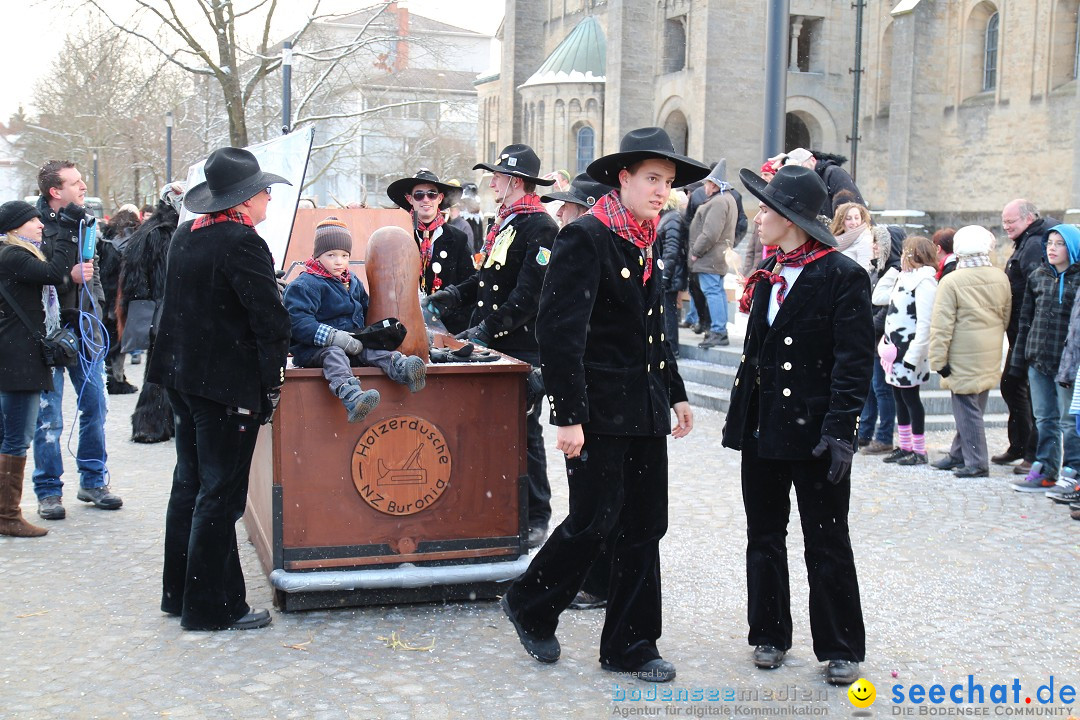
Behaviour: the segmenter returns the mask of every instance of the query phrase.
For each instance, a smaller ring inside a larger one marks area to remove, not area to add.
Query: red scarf
[[[749,313],[755,285],[760,281],[764,280],[772,284],[780,284],[777,296],[777,304],[782,306],[787,288],[787,280],[778,273],[785,267],[801,267],[811,263],[836,250],[815,239],[810,239],[805,243],[789,253],[785,253],[778,248],[776,254],[776,263],[773,271],[762,269],[756,270],[747,278],[744,290],[739,303],[739,312]]]
[[[234,222],[253,227],[255,226],[247,214],[236,211],[232,208],[218,212],[202,215],[193,222],[192,230],[196,230],[222,222]]]
[[[528,193],[510,206],[504,205],[500,207],[494,220],[486,235],[483,253],[485,257],[490,254],[497,234],[501,230],[503,222],[513,214],[528,214],[545,212],[545,208],[538,195],[534,193]]]
[[[425,275],[431,261],[433,248],[433,236],[436,229],[442,226],[445,222],[445,218],[440,212],[436,212],[435,218],[429,223],[425,223],[420,220],[413,211],[414,222],[418,239],[422,265],[421,276],[421,282],[423,285]]]
[[[305,271],[316,276],[335,280],[339,280],[345,285],[347,290],[349,288],[351,276],[350,272],[347,267],[341,277],[338,277],[329,272],[317,259],[313,257],[305,261],[304,267]]]
[[[656,239],[657,217],[640,224],[623,204],[618,190],[613,190],[601,198],[587,213],[596,217],[615,234],[630,242],[643,251],[644,263],[643,284],[647,283],[652,273],[652,247]]]

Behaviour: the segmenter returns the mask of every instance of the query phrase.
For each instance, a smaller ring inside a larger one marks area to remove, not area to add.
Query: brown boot
[[[46,535],[48,530],[27,523],[23,518],[20,507],[22,495],[26,456],[20,457],[0,454],[0,535],[19,537],[38,537]]]

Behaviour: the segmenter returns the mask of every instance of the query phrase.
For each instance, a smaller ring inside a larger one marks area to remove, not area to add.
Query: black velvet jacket
[[[823,434],[854,443],[858,419],[870,387],[875,349],[868,274],[857,263],[835,251],[806,266],[789,291],[771,327],[767,322],[771,284],[763,281],[755,286],[741,362],[737,372],[723,434],[723,446],[740,450],[746,435],[757,431],[760,457],[784,460],[807,460]],[[776,264],[772,257],[763,264],[770,271]]]
[[[445,222],[437,231],[433,243],[431,260],[424,272],[424,292],[429,295],[440,288],[458,284],[468,279],[474,272],[472,256],[469,247],[469,240],[465,233]],[[469,327],[471,308],[460,308],[450,313],[444,314],[441,318],[448,331],[455,334]],[[421,240],[418,233],[413,232],[419,247]],[[434,284],[437,277],[440,281],[437,289]]]
[[[464,282],[457,285],[462,297],[463,306],[473,308],[470,327],[482,323],[493,338],[492,347],[514,357],[516,351],[536,352],[535,321],[541,288],[558,226],[547,212],[514,215],[500,233],[514,230],[514,237],[503,258],[497,240],[488,263]]]
[[[223,222],[193,231],[191,221],[182,224],[173,236],[168,253],[165,292],[158,331],[148,370],[149,381],[228,406],[259,411],[265,391],[282,384],[291,330],[290,317],[281,300],[271,255],[264,241],[252,227],[233,222]]]
[[[540,301],[537,328],[542,373],[551,409],[551,423],[560,426],[580,424],[587,433],[626,436],[664,436],[671,431],[671,406],[686,399],[686,393],[664,330],[663,303],[663,263],[655,244],[651,278],[643,285],[643,254],[636,246],[616,235],[594,216],[586,215],[564,227],[557,236]]]

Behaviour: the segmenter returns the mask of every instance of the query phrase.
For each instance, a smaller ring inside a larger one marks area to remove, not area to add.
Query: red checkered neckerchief
[[[757,270],[748,277],[739,304],[740,312],[749,313],[755,285],[761,280],[780,285],[777,295],[777,304],[782,306],[787,288],[787,280],[779,273],[786,267],[801,267],[811,263],[836,250],[815,239],[811,239],[791,252],[786,253],[777,248],[776,255],[776,263],[773,271],[762,269]]]
[[[545,207],[536,193],[529,193],[514,203],[508,206],[504,205],[500,207],[494,220],[486,235],[483,253],[485,257],[489,255],[494,244],[495,238],[502,227],[504,221],[513,214],[528,214],[545,212]]]
[[[254,224],[246,213],[242,213],[231,208],[221,211],[202,215],[195,220],[192,226],[192,230],[197,230],[212,225],[223,222],[233,222],[242,224],[254,228]]]
[[[304,270],[309,273],[321,277],[341,281],[348,289],[350,284],[351,274],[347,267],[339,278],[328,271],[316,258],[312,257],[305,261],[304,266]]]
[[[419,243],[419,248],[422,262],[421,273],[421,283],[431,261],[433,246],[433,236],[436,229],[442,226],[445,222],[445,218],[441,213],[437,212],[435,218],[429,223],[425,223],[419,219],[413,210],[412,213],[416,230],[415,230]]]
[[[652,273],[652,248],[656,238],[657,217],[640,224],[622,202],[618,190],[612,190],[595,203],[588,213],[596,217],[615,234],[630,242],[643,251],[644,264],[643,285],[648,281]]]

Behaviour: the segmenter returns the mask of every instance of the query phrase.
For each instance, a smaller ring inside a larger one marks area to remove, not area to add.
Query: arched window
[[[982,91],[993,91],[996,86],[998,61],[998,42],[1000,15],[996,11],[990,17],[986,27],[985,36]]]
[[[576,139],[577,157],[577,174],[584,173],[589,164],[595,159],[595,132],[590,126],[583,126],[578,130]]]
[[[1080,23],[1077,18],[1080,13],[1080,0],[1057,0],[1052,21],[1053,34],[1049,45],[1051,72],[1050,89],[1057,88],[1076,79],[1078,75],[1080,56]]]

